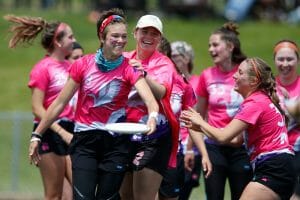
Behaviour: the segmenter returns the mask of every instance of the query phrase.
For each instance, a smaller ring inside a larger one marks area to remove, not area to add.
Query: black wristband
[[[42,139],[42,136],[39,134],[35,132],[32,132],[31,137],[32,138],[37,138]]]

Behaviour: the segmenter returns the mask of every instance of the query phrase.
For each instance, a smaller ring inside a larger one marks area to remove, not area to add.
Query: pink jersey
[[[300,152],[300,126],[296,121],[295,119],[291,118],[290,118],[288,126],[288,131],[289,143],[294,147],[294,151]],[[298,76],[298,77],[292,84],[288,85],[283,85],[278,77],[276,79],[277,85],[282,87],[285,88],[288,93],[289,97],[289,101],[294,101],[298,98],[300,97],[300,76]],[[280,99],[280,101],[283,106],[283,108],[285,107],[284,104],[285,101],[283,96],[281,92],[279,92],[277,93]],[[278,88],[277,91],[280,91]]]
[[[101,72],[95,63],[95,54],[89,54],[77,60],[71,65],[70,76],[74,81],[80,84],[78,95],[78,99],[75,117],[75,132],[99,129],[104,131],[104,124],[118,122],[125,120],[125,107],[128,100],[128,95],[133,86],[142,75],[141,73],[128,64],[128,59],[125,58],[122,64],[114,70],[107,72]]]
[[[249,124],[249,125],[245,133],[244,138],[250,157],[251,162],[254,163],[259,160],[263,157],[271,154],[284,153],[292,153],[292,148],[288,141],[287,129],[285,125],[285,121],[283,116],[272,102],[270,98],[262,92],[258,91],[253,93],[248,97],[244,101],[241,105],[240,109],[234,118],[241,120]]]
[[[173,84],[173,79],[175,75],[176,71],[175,70],[172,62],[169,58],[162,54],[157,51],[156,50],[151,57],[147,59],[142,61],[142,65],[147,72],[147,76],[161,84],[162,84],[171,89]],[[126,110],[127,114],[127,120],[131,122],[138,122],[147,123],[148,115],[146,106],[142,100],[137,93],[138,92],[134,89],[130,92],[128,105]],[[164,127],[167,121],[168,121],[166,116],[165,116],[163,108],[161,102],[159,102],[160,109],[158,119],[158,130],[160,129],[159,126]],[[124,56],[130,59],[135,59],[136,55],[136,50],[131,52],[124,52]]]
[[[189,108],[187,107],[192,107],[195,105],[196,101],[196,97],[193,89],[189,83],[185,82],[181,75],[177,75],[176,79],[174,81],[171,96],[171,106],[174,113],[178,120],[179,120],[180,115],[182,110],[185,110]],[[180,133],[180,140],[185,141],[186,141],[187,137],[188,137],[188,132],[187,128],[182,125],[181,124]]]
[[[206,69],[200,74],[199,79],[198,86],[196,90],[196,94],[201,97],[208,99],[207,117],[208,115],[208,123],[213,126],[218,128],[222,128],[226,126],[232,119],[236,113],[239,107],[243,100],[242,96],[234,90],[235,83],[233,77],[234,73],[238,70],[238,66],[235,66],[235,68],[229,72],[222,72],[218,66],[213,66],[215,67],[210,67]],[[213,142],[211,139],[207,140]]]
[[[38,62],[30,72],[30,79],[27,87],[33,88],[37,88],[41,90],[45,93],[43,105],[46,110],[50,105],[57,97],[64,86],[68,78],[69,73],[68,72],[70,65],[69,61],[58,61],[46,55],[42,60]],[[65,118],[72,121],[74,117],[74,113],[71,105],[67,105],[59,116],[60,119]],[[40,119],[36,118],[33,120],[36,122],[40,121]]]

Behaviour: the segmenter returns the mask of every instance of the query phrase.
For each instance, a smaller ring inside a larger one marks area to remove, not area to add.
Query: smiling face
[[[251,67],[246,60],[240,64],[238,69],[236,73],[235,73],[233,77],[235,81],[235,84],[234,89],[239,93],[245,98],[253,89],[253,85],[254,87],[256,85],[254,77],[249,75],[251,74],[248,72],[250,71],[250,67]]]
[[[127,43],[127,28],[125,24],[121,23],[115,23],[107,26],[107,33],[105,38],[101,38],[101,42],[103,43],[103,53],[105,58],[109,60],[114,60],[121,56]]]
[[[58,41],[56,41],[56,45],[58,49],[59,47],[65,55],[65,56],[70,55],[73,50],[73,42],[75,42],[75,38],[73,34],[72,29],[71,30],[70,26],[66,26],[64,30],[64,36]]]
[[[158,30],[153,27],[147,27],[143,28],[137,28],[134,33],[134,36],[137,42],[137,46],[138,50],[149,52],[154,52],[159,44],[161,39],[161,34]]]
[[[223,63],[226,63],[231,62],[231,58],[233,47],[233,45],[228,43],[221,39],[221,35],[219,34],[212,34],[209,39],[209,46],[208,50],[212,58],[215,65],[223,65]]]
[[[277,51],[274,58],[275,64],[276,67],[281,81],[287,81],[287,82],[295,80],[297,76],[297,69],[298,63],[299,61],[296,53],[295,50],[291,49],[292,48],[284,47],[286,48],[282,48]]]

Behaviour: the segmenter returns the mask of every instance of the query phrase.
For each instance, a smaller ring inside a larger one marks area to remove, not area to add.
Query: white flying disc
[[[145,124],[137,123],[133,123],[125,122],[123,123],[110,123],[105,125],[106,129],[109,131],[117,133],[126,134],[140,134],[148,132],[151,129]]]

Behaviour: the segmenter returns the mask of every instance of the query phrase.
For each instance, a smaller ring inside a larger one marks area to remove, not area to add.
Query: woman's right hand
[[[39,160],[40,162],[41,158],[38,152],[38,149],[40,141],[31,141],[29,147],[29,158],[30,164],[35,164],[33,165],[38,166]]]

